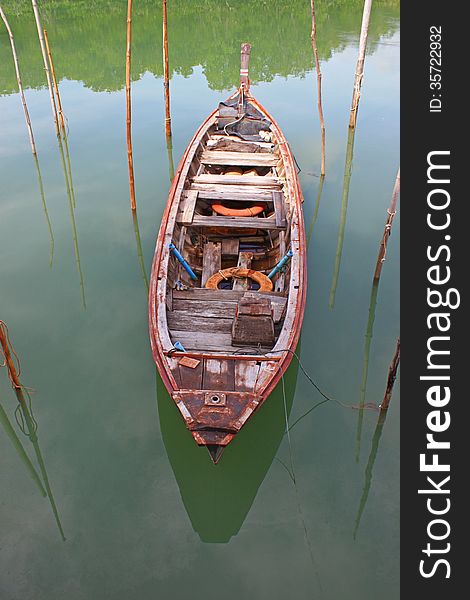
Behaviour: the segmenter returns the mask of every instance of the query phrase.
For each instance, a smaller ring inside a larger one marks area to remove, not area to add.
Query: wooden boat
[[[149,296],[149,327],[153,356],[163,381],[197,443],[207,447],[214,463],[218,461],[224,449],[251,416],[267,399],[289,366],[299,339],[306,298],[306,248],[302,209],[302,194],[292,153],[280,127],[249,91],[248,67],[250,45],[242,44],[240,88],[214,110],[198,129],[184,153],[171,186],[157,241],[153,262]]]

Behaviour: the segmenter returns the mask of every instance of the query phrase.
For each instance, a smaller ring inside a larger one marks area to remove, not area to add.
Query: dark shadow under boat
[[[275,457],[286,430],[284,401],[281,381],[270,396],[270,401],[260,408],[224,452],[223,460],[216,466],[209,460],[205,448],[196,446],[191,433],[187,430],[177,407],[170,397],[159,375],[157,373],[157,400],[162,436],[170,463],[180,490],[181,496],[193,528],[204,543],[227,543],[240,529],[253,503],[259,489]],[[290,414],[296,387],[298,372],[298,363],[294,359],[284,377],[287,414]]]

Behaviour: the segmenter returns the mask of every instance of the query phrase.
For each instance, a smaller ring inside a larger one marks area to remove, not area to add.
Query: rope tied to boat
[[[379,407],[374,403],[365,403],[361,405],[349,405],[335,398],[328,396],[319,386],[303,365],[299,357],[295,351],[285,348],[287,349],[272,350],[267,353],[269,354],[287,352],[292,354],[296,359],[302,372],[311,384],[325,400],[320,403],[321,404],[327,401],[334,402],[345,408],[353,410],[361,410],[365,409],[378,411]],[[253,346],[253,347],[240,348],[234,351],[233,354],[250,354],[249,350],[255,350],[258,354],[268,358],[266,352],[261,351],[261,347],[259,343],[257,347]],[[281,373],[282,366],[277,367]],[[318,404],[308,411],[309,412],[319,405]]]

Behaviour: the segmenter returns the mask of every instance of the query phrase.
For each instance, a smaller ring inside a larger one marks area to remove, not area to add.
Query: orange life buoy
[[[244,208],[230,208],[221,203],[213,203],[212,208],[217,214],[225,216],[245,217],[256,216],[263,212],[266,208],[265,203],[253,203],[252,206]]]
[[[273,291],[273,282],[264,274],[259,271],[256,271],[251,269],[236,267],[231,267],[214,273],[206,282],[205,287],[209,289],[217,289],[219,284],[223,279],[227,279],[235,277],[240,278],[249,278],[258,283],[260,287],[258,291],[265,292]]]

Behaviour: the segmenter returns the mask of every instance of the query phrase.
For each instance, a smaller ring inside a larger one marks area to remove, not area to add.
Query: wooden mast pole
[[[171,123],[170,104],[169,81],[169,69],[168,46],[167,19],[167,0],[162,0],[163,18],[163,59],[164,81],[165,109],[165,132],[167,138],[171,137]]]
[[[55,73],[49,42],[47,33],[46,29],[43,29],[44,35],[45,43],[49,61],[51,71],[55,94],[57,99],[57,103],[58,111],[60,119],[60,125],[65,133],[65,124],[63,112],[60,98],[58,85]]]
[[[241,46],[241,55],[240,78],[240,86],[245,92],[249,91],[250,84],[249,77],[249,64],[251,49],[251,45],[248,43],[243,43]]]
[[[36,150],[33,132],[29,114],[23,90],[19,65],[13,34],[5,14],[1,6],[0,7],[0,15],[4,23],[8,33],[12,52],[18,86],[19,91],[23,107],[23,109],[28,130],[31,148],[33,155],[37,155]]]
[[[372,0],[365,0],[364,5],[361,29],[359,47],[358,60],[357,60],[355,76],[352,100],[350,115],[349,127],[353,128],[356,126],[357,114],[361,91],[364,69],[365,57],[368,33],[372,4]]]
[[[128,163],[131,210],[136,211],[133,161],[131,131],[131,50],[131,32],[132,10],[132,0],[128,0],[127,21],[127,34],[126,57],[126,124],[127,146]]]
[[[312,30],[311,37],[315,63],[315,67],[317,75],[317,103],[320,123],[321,131],[321,175],[325,176],[325,126],[323,114],[321,84],[322,86],[322,77],[319,60],[316,38],[316,25],[315,4],[314,0],[311,0]]]
[[[32,0],[32,5],[36,23],[38,34],[44,65],[48,86],[51,105],[56,132],[59,136],[59,129],[57,111],[54,96],[51,75],[48,62],[47,54],[43,32],[43,29],[41,23],[37,0]]]

